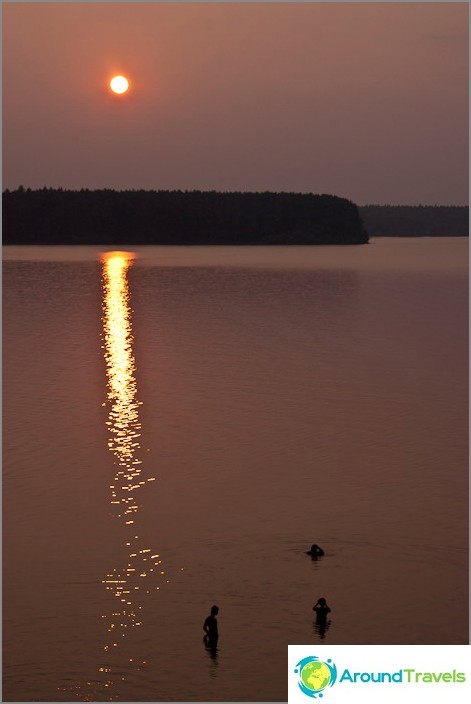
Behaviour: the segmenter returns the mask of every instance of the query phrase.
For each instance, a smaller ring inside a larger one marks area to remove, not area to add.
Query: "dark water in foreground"
[[[287,643],[319,643],[311,606],[323,595],[333,610],[324,643],[459,644],[468,642],[467,531],[467,240],[377,240],[365,248],[143,248],[135,261],[117,257],[102,262],[98,248],[4,248],[4,701],[168,701],[285,701]],[[218,653],[204,650],[202,623],[213,603],[220,605]],[[327,556],[314,563],[302,552],[318,541]]]

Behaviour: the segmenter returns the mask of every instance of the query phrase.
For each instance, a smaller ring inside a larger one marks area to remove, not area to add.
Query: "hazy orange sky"
[[[359,203],[466,204],[468,199],[468,3],[15,3],[3,2],[3,187],[126,188],[300,191],[338,194]],[[115,72],[128,76],[133,87],[126,97],[111,96],[106,84]]]

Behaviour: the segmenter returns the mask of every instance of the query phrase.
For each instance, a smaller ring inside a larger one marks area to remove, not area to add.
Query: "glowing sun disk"
[[[118,75],[113,77],[110,82],[110,87],[113,92],[118,94],[122,94],[126,92],[129,87],[129,83],[127,79],[122,75]]]

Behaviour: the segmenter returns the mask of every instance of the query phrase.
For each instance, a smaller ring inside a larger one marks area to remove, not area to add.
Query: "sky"
[[[3,2],[3,188],[32,187],[254,191],[290,191],[335,194],[361,204],[468,204],[468,3],[159,3],[23,3]],[[128,76],[131,87],[125,96],[112,95],[107,83],[115,73]]]

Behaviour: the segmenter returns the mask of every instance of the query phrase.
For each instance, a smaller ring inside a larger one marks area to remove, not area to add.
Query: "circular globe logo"
[[[298,685],[303,693],[312,698],[323,697],[323,691],[328,687],[332,687],[337,678],[337,670],[332,660],[328,659],[324,662],[315,656],[309,656],[299,661],[293,671],[299,676]]]

